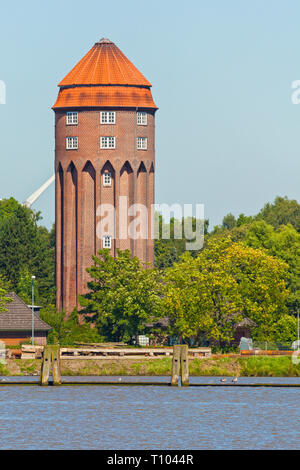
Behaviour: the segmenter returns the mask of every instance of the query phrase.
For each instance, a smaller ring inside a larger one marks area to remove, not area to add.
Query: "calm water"
[[[300,410],[299,403],[300,389],[228,388],[209,388],[129,387],[110,386],[106,387],[73,386],[65,387],[0,387],[1,412],[0,417],[0,449],[183,449],[300,449]],[[241,382],[278,382],[299,383],[299,379],[275,379],[240,379]],[[196,382],[218,382],[220,378],[192,378]],[[168,381],[169,377],[158,380]]]

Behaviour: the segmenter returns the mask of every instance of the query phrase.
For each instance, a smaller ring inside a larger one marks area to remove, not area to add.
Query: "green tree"
[[[287,300],[287,305],[291,314],[295,313],[297,308],[300,308],[300,235],[292,225],[285,225],[276,230],[273,226],[268,224],[262,220],[257,220],[250,225],[245,235],[245,243],[249,246],[256,248],[262,248],[267,251],[267,253],[283,260],[287,263],[289,276],[287,281],[287,285],[290,292],[289,296]]]
[[[159,239],[155,240],[155,267],[162,270],[172,266],[175,262],[179,261],[180,257],[186,250],[186,245],[188,241],[185,236],[184,231],[184,218],[180,221],[174,218],[171,218],[169,223],[165,223],[161,215],[158,217],[159,231]],[[204,220],[204,234],[208,233],[209,220]],[[196,228],[196,219],[192,217],[192,228],[195,233]],[[197,256],[198,250],[190,251],[193,257]],[[175,238],[177,228],[180,233],[180,238]],[[171,236],[164,238],[164,233]]]
[[[297,338],[297,321],[295,317],[290,315],[283,315],[279,320],[274,326],[274,339],[275,341],[283,344],[290,343],[294,342]]]
[[[230,230],[236,226],[236,220],[233,214],[229,213],[223,219],[222,223],[222,227],[228,230]]]
[[[300,233],[300,204],[295,200],[290,200],[286,197],[281,197],[277,196],[273,204],[267,203],[255,218],[264,220],[275,228],[279,228],[281,225],[285,225],[290,224]]]
[[[258,339],[270,340],[274,335],[274,325],[286,311],[285,303],[288,293],[285,284],[287,266],[284,262],[268,255],[262,250],[251,248],[239,243],[232,244],[232,240],[228,239],[210,240],[206,249],[194,259],[187,253],[181,259],[174,267],[167,270],[165,278],[165,308],[170,318],[175,332],[186,338],[204,333],[208,339],[222,343],[228,343],[234,338],[234,327],[237,322],[246,317],[251,319],[258,325],[253,335]]]
[[[11,288],[22,296],[26,302],[29,296],[31,299],[31,275],[36,275],[36,291],[39,295],[36,300],[44,304],[53,302],[55,297],[54,276],[54,259],[55,247],[53,234],[54,228],[50,234],[46,228],[37,225],[40,215],[21,205],[12,198],[12,199],[0,201],[0,272],[11,284]]]
[[[76,308],[69,317],[64,312],[60,312],[53,306],[49,306],[41,310],[40,317],[43,320],[53,328],[48,335],[48,344],[59,344],[62,346],[71,346],[78,342],[93,343],[100,342],[103,338],[100,337],[96,328],[91,327],[91,325],[82,321],[84,320],[79,321],[79,316]]]
[[[7,303],[9,303],[12,299],[8,296],[9,284],[4,277],[0,275],[0,315],[1,313],[1,312],[6,311]]]
[[[145,330],[145,325],[151,318],[157,318],[160,313],[159,280],[156,270],[145,268],[137,257],[132,257],[128,250],[124,251],[118,250],[118,256],[115,258],[110,255],[109,250],[100,250],[97,256],[93,256],[94,265],[86,270],[91,275],[91,280],[88,284],[89,292],[85,295],[79,297],[81,304],[84,308],[83,313],[93,314],[91,320],[96,322],[100,334],[110,340],[129,342],[136,334],[142,334]]]

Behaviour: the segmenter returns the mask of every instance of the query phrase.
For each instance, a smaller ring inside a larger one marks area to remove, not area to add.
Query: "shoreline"
[[[282,356],[240,357],[242,356],[230,357],[224,355],[224,357],[196,359],[190,360],[190,377],[201,377],[219,376],[230,377],[300,377],[300,365],[293,364],[291,357]],[[153,376],[167,376],[171,375],[171,370],[172,358],[166,358],[150,359],[152,358],[132,359],[125,359],[119,360],[106,359],[98,360],[93,360],[61,359],[61,370],[62,376],[70,377],[75,376],[81,376],[85,377],[92,376]],[[40,374],[41,360],[35,359],[8,359],[4,365],[0,363],[0,376],[13,377],[31,376]]]

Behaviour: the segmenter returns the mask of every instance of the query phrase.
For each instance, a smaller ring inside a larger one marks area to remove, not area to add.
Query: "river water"
[[[179,388],[147,386],[70,386],[66,387],[8,386],[0,386],[0,449],[114,449],[118,450],[147,449],[155,450],[168,449],[300,449],[300,409],[299,404],[300,388],[225,388],[201,387]],[[300,379],[262,379],[240,378],[239,382],[251,383],[258,382],[273,382],[300,383]],[[221,378],[192,378],[191,382],[217,383]],[[151,378],[143,378],[144,381],[169,381],[169,378]],[[125,381],[143,380],[142,378],[121,378]],[[109,377],[108,381],[121,379]]]

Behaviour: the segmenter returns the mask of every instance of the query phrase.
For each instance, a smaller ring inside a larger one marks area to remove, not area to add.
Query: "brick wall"
[[[100,123],[100,109],[78,109],[78,125],[66,125],[66,110],[55,110],[55,140],[56,144],[55,159],[56,183],[56,268],[57,302],[58,308],[64,308],[69,314],[78,303],[78,294],[86,293],[88,277],[85,268],[92,265],[92,255],[102,248],[102,241],[96,235],[97,222],[101,219],[95,214],[99,204],[113,204],[116,209],[116,218],[113,230],[117,232],[121,218],[125,215],[119,211],[119,196],[127,196],[129,205],[134,204],[134,197],[136,193],[136,202],[148,206],[148,218],[141,221],[140,234],[151,232],[151,206],[154,202],[155,140],[155,110],[147,110],[147,126],[136,125],[136,110],[115,108],[117,122],[113,125],[104,125]],[[132,250],[141,260],[154,263],[154,242],[150,239],[139,239],[135,242],[128,238],[123,240],[116,237],[112,244],[111,254],[116,255],[117,248]],[[104,149],[100,148],[100,136],[116,136],[116,149]],[[66,136],[78,136],[78,150],[66,150]],[[135,150],[136,144],[135,137],[148,137],[148,150]],[[112,187],[103,187],[103,174],[106,169],[112,173]],[[128,217],[128,225],[134,217]]]
[[[17,332],[9,331],[7,332],[0,332],[0,341],[2,341],[7,345],[17,345],[26,342],[31,341],[31,331],[26,332]],[[47,343],[47,333],[45,332],[36,332],[35,335],[34,340],[35,344],[42,345],[46,345]]]

